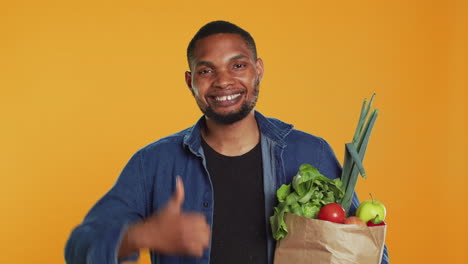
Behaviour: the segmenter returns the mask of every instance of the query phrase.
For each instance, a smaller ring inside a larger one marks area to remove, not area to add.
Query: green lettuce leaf
[[[284,202],[287,196],[290,194],[291,190],[291,185],[289,184],[287,185],[283,184],[277,191],[277,198],[279,202]]]
[[[277,196],[279,203],[274,209],[274,215],[270,217],[271,226],[274,238],[278,240],[285,237],[288,233],[284,219],[285,212],[289,212],[309,218],[316,218],[322,206],[329,203],[334,203],[340,201],[344,195],[343,185],[340,179],[328,179],[323,175],[314,167],[308,164],[302,164],[299,169],[291,184],[281,186],[277,191]]]

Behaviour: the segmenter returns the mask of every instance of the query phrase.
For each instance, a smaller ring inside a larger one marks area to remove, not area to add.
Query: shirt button
[[[204,202],[203,205],[206,209],[209,205],[209,203],[208,202]]]

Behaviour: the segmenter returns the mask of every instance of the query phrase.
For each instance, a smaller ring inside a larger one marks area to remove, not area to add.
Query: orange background
[[[343,159],[344,143],[351,141],[363,99],[377,92],[375,105],[380,111],[364,164],[369,176],[367,180],[360,180],[357,189],[361,199],[368,199],[369,192],[388,206],[388,243],[392,263],[463,263],[467,258],[467,176],[464,163],[466,156],[466,118],[467,6],[465,1],[287,1],[287,5],[279,5],[266,1],[104,1],[43,1],[1,1],[0,6],[0,198],[1,204],[0,233],[0,263],[63,263],[63,248],[70,232],[82,219],[91,206],[111,187],[123,167],[134,152],[153,141],[192,125],[200,113],[190,93],[185,87],[183,75],[186,68],[185,49],[191,37],[204,23],[217,19],[231,20],[250,31],[256,40],[260,57],[264,59],[266,71],[257,109],[267,116],[273,116],[293,124],[298,128],[325,138],[331,143],[339,159]],[[139,263],[149,263],[145,254]]]

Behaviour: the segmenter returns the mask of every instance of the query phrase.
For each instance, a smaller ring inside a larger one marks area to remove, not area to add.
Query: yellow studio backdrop
[[[0,6],[0,199],[1,203],[0,232],[0,263],[64,263],[63,249],[70,232],[83,218],[92,205],[111,187],[132,154],[147,144],[192,125],[201,115],[184,81],[184,72],[187,68],[185,53],[189,40],[204,23],[218,19],[229,20],[250,31],[257,42],[259,54],[265,61],[265,76],[261,86],[257,109],[266,115],[294,124],[297,128],[322,137],[329,141],[342,162],[345,142],[351,141],[363,99],[376,92],[375,106],[381,110],[365,158],[368,180],[359,180],[357,190],[361,200],[369,199],[368,192],[388,206],[388,245],[392,263],[467,263],[467,175],[464,164],[466,156],[466,119],[467,5],[465,1],[289,1],[281,5],[266,1],[64,1],[38,1],[1,1]],[[149,263],[145,253],[139,263]]]

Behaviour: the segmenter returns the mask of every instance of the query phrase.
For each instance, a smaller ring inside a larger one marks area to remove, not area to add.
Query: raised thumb
[[[176,186],[175,191],[171,199],[171,207],[173,207],[175,209],[180,210],[181,207],[184,200],[184,195],[185,195],[184,191],[184,187],[183,182],[180,176],[177,176],[176,181]]]

